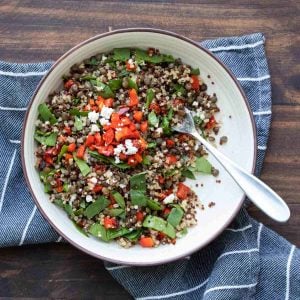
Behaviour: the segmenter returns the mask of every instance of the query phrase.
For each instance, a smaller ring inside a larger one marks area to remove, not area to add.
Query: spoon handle
[[[194,131],[195,132],[190,133],[203,144],[207,149],[219,162],[227,171],[245,193],[250,200],[266,214],[273,219],[279,222],[285,222],[289,219],[290,215],[290,211],[287,205],[282,198],[263,182],[253,175],[244,170],[239,166],[219,151],[213,146],[203,138],[202,138],[198,132]]]

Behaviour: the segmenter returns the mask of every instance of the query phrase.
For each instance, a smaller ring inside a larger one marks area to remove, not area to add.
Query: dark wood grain
[[[251,215],[281,234],[293,243],[300,247],[299,227],[300,223],[300,160],[299,156],[300,142],[300,56],[299,48],[300,36],[300,2],[296,0],[285,1],[259,0],[246,1],[234,0],[230,1],[220,0],[180,0],[130,1],[124,0],[100,1],[22,0],[0,1],[0,60],[27,62],[56,59],[74,45],[94,35],[108,31],[109,26],[115,29],[129,27],[156,27],[177,32],[198,41],[223,36],[230,36],[262,31],[266,37],[266,48],[272,80],[273,94],[273,119],[269,144],[262,174],[262,179],[278,192],[290,205],[292,216],[288,224],[278,224],[273,222],[254,207],[249,208]],[[0,250],[0,296],[5,297],[107,299],[130,299],[129,295],[116,283],[104,269],[102,262],[86,255],[68,245],[53,244]]]

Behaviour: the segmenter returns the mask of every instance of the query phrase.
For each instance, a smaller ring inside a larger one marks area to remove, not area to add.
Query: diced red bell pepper
[[[114,147],[111,145],[107,145],[109,146],[96,146],[96,148],[99,154],[101,154],[107,156],[112,156],[114,153]]]
[[[131,65],[127,60],[126,65],[126,70],[129,71],[134,71],[136,69],[136,65],[132,63]]]
[[[159,175],[158,177],[158,181],[160,184],[164,184],[165,180],[165,178],[163,176]]]
[[[134,153],[134,157],[137,162],[140,163],[143,161],[143,158],[141,154],[140,153],[136,153],[135,155]]]
[[[103,186],[97,184],[97,185],[94,186],[93,191],[96,193],[98,193],[102,191],[103,187]]]
[[[68,162],[70,158],[71,160],[73,158],[72,154],[67,153],[65,154],[65,158],[66,162]]]
[[[136,122],[141,122],[141,121],[143,117],[143,112],[141,111],[134,111],[133,116],[134,120],[138,121]]]
[[[86,146],[82,145],[78,148],[76,155],[78,159],[79,157],[81,160],[84,156],[85,151],[85,147]]]
[[[192,86],[192,90],[193,89],[197,91],[198,91],[200,87],[200,83],[199,78],[197,75],[193,75],[191,76],[192,80],[192,84],[191,82]]]
[[[157,235],[157,239],[160,240],[161,240],[167,236],[162,232],[159,232]]]
[[[159,105],[157,103],[153,102],[150,104],[149,110],[154,111],[158,114],[162,113],[161,112],[161,109]]]
[[[69,90],[74,83],[75,82],[71,79],[69,80],[66,82],[65,81],[64,87]]]
[[[136,129],[136,128],[135,124],[131,123],[130,125],[129,123],[129,128],[131,131],[135,131]]]
[[[147,131],[148,129],[148,121],[143,121],[140,126],[141,133],[142,131],[143,133]]]
[[[139,102],[137,93],[135,89],[131,89],[129,92],[129,99],[130,97],[129,106],[132,107],[138,105]]]
[[[113,98],[109,98],[104,100],[104,105],[107,107],[112,107],[113,105],[114,98],[113,100]]]
[[[104,226],[106,229],[117,228],[117,223],[116,219],[108,217],[107,215],[104,219]]]
[[[120,121],[120,115],[117,113],[112,113],[111,118],[111,127],[115,129],[118,127],[119,127]]]
[[[170,148],[174,147],[175,143],[172,139],[168,139],[167,138],[166,143],[167,148]]]
[[[139,141],[141,151],[145,151],[143,150],[147,149],[148,144],[147,143],[143,138],[140,138]]]
[[[134,167],[135,166],[139,163],[138,162],[135,157],[134,155],[129,155],[131,156],[128,156],[127,164],[130,166]]]
[[[96,134],[95,132],[94,138],[94,142],[96,146],[99,146],[103,144],[103,141],[101,136],[99,132],[97,132]]]
[[[144,215],[142,211],[137,211],[136,213],[136,217],[137,221],[138,221],[142,222],[144,219]]]
[[[178,185],[177,194],[176,192],[177,197],[181,200],[183,200],[187,198],[189,193],[190,193],[190,188],[181,182],[179,182]]]
[[[121,118],[121,124],[119,125],[123,126],[127,126],[131,124],[132,124],[132,122],[129,117],[124,116],[124,117]]]
[[[71,135],[72,131],[70,127],[66,126],[65,126],[63,130],[67,135]]]
[[[68,145],[67,151],[70,152],[74,152],[76,149],[76,144],[74,143],[72,143]]]
[[[213,129],[217,124],[217,123],[214,116],[211,116],[208,123],[206,124],[205,128],[208,129]]]
[[[174,155],[168,154],[166,157],[166,163],[169,164],[175,164],[177,161],[177,157]]]
[[[95,142],[95,137],[93,135],[89,134],[86,139],[85,144],[87,147],[88,147],[94,144]]]
[[[185,102],[181,99],[175,99],[174,101],[174,105],[177,106],[182,104]]]
[[[152,247],[154,246],[154,242],[152,238],[150,237],[141,237],[139,241],[139,244],[143,247]]]
[[[102,137],[105,142],[107,145],[111,144],[114,139],[114,130],[111,128],[109,129],[105,132],[104,133]]]
[[[123,162],[123,160],[127,160],[127,155],[123,153],[120,153],[119,157],[121,161],[122,160]]]
[[[58,142],[62,144],[65,143],[66,139],[67,138],[63,135],[59,135],[58,138]]]
[[[53,159],[51,155],[47,154],[46,153],[43,157],[43,160],[48,164],[52,165],[53,163]]]
[[[171,211],[171,209],[167,207],[163,210],[163,214],[165,217],[169,215]]]
[[[94,106],[95,104],[95,100],[93,99],[89,99],[89,105]]]
[[[103,97],[99,96],[98,96],[96,101],[95,102],[97,106],[98,106],[100,111],[101,111],[104,105],[104,103],[105,99]]]
[[[180,134],[178,138],[180,142],[185,142],[189,140],[189,136],[185,134]]]

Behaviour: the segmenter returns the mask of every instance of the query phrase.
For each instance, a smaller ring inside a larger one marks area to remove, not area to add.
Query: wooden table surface
[[[42,0],[31,1],[1,0],[0,5],[0,60],[27,62],[54,60],[76,44],[94,35],[108,31],[110,27],[114,29],[130,27],[154,27],[174,31],[197,41],[224,36],[239,35],[262,31],[266,37],[266,47],[272,79],[273,99],[273,118],[268,149],[261,178],[285,199],[289,204],[292,214],[291,218],[287,224],[278,224],[270,220],[255,208],[250,208],[251,215],[270,227],[298,246],[300,246],[300,157],[300,53],[299,49],[300,39],[300,4],[298,0],[283,1],[261,0],[243,1],[203,0],[129,1],[121,0],[99,1],[82,1]],[[0,297],[27,297],[109,299],[130,299],[128,293],[112,279],[105,270],[101,261],[83,254],[71,246],[62,244],[43,245],[4,249],[0,249]]]

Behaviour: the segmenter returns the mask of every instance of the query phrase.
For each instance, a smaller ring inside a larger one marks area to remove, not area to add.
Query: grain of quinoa
[[[159,50],[151,48],[146,51],[138,49],[115,49],[111,52],[96,55],[72,67],[69,74],[63,77],[64,88],[50,95],[46,101],[39,106],[39,117],[36,123],[35,138],[38,144],[36,151],[36,167],[51,201],[64,209],[77,227],[83,234],[95,236],[105,241],[116,240],[120,246],[127,248],[139,243],[142,247],[156,247],[162,244],[174,244],[176,240],[186,234],[188,228],[196,224],[196,208],[200,205],[197,196],[184,182],[187,177],[193,179],[196,172],[212,173],[212,167],[205,157],[205,149],[190,136],[172,132],[172,127],[183,119],[185,114],[183,108],[187,107],[194,112],[194,121],[199,130],[212,141],[219,128],[215,115],[219,110],[216,95],[209,95],[205,84],[201,78],[199,69],[195,69],[170,55],[160,54]]]

